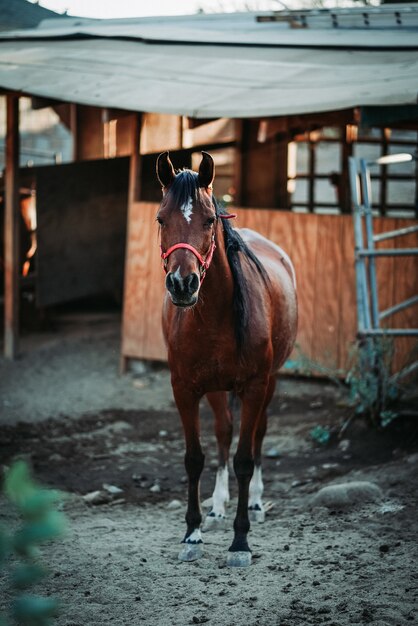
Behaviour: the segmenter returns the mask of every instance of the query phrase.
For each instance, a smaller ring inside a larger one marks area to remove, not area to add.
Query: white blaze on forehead
[[[191,217],[193,209],[193,201],[191,195],[186,202],[181,206],[181,210],[184,217],[189,224],[190,224],[191,220]]]

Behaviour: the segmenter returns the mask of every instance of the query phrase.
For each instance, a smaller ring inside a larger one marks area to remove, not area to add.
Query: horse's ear
[[[213,159],[211,155],[206,152],[202,151],[202,160],[199,167],[199,187],[211,188],[213,181],[215,177],[215,167]]]
[[[158,179],[161,184],[163,188],[167,187],[171,184],[175,177],[175,172],[171,161],[169,157],[169,152],[167,151],[158,156],[156,168],[157,175]]]

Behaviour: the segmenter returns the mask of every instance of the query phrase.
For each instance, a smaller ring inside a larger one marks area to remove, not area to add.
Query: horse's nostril
[[[178,297],[187,298],[192,295],[198,290],[199,286],[199,276],[195,273],[191,273],[182,279],[179,273],[169,273],[166,277],[166,288],[173,296]]]
[[[166,288],[169,290],[167,291],[174,292],[178,287],[176,283],[179,281],[176,281],[173,274],[172,273],[168,273],[166,277]]]
[[[196,273],[192,273],[187,276],[184,281],[186,290],[187,289],[193,293],[197,290],[199,285],[199,281],[198,277]]]

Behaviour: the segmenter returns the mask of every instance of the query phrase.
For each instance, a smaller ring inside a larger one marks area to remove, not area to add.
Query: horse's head
[[[188,170],[183,170],[176,174],[167,151],[157,158],[157,175],[163,189],[163,198],[157,216],[161,231],[161,251],[166,273],[166,287],[174,304],[181,307],[192,307],[197,301],[200,287],[210,263],[215,247],[215,231],[217,220],[217,215],[212,199],[212,187],[215,171],[213,159],[208,153],[202,152],[202,159],[198,173]]]

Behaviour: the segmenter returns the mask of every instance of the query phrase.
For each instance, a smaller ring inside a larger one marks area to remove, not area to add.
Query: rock
[[[318,400],[314,401],[312,401],[309,405],[310,408],[313,409],[317,409],[322,408],[323,404],[322,401]]]
[[[277,458],[280,456],[280,452],[275,448],[273,447],[266,451],[264,456],[267,458]]]
[[[161,492],[161,488],[159,484],[157,484],[157,483],[150,487],[149,491],[153,493],[159,493]]]
[[[349,448],[351,444],[350,440],[348,439],[345,439],[341,440],[338,446],[338,447],[342,452],[346,452]]]
[[[166,430],[160,430],[159,432],[159,436],[162,437],[167,437],[168,433],[168,431]]]
[[[137,389],[143,389],[150,385],[148,380],[140,379],[134,379],[132,385]]]
[[[82,496],[84,501],[89,504],[94,505],[106,504],[111,500],[110,495],[104,491],[98,490],[86,494]]]
[[[182,503],[178,500],[174,499],[168,504],[166,508],[169,510],[173,510],[178,509],[182,507]]]
[[[145,375],[148,371],[148,367],[146,363],[144,361],[132,359],[129,364],[129,368],[134,374],[139,375]]]
[[[108,493],[112,495],[117,495],[123,493],[123,490],[120,488],[116,486],[108,484],[104,483],[106,484],[103,484],[103,489]]]
[[[58,453],[54,453],[50,455],[48,459],[51,462],[60,462],[64,460],[64,457]]]
[[[365,481],[355,481],[355,482],[330,485],[322,488],[311,500],[311,505],[315,507],[325,507],[334,509],[347,508],[351,506],[360,505],[367,503],[380,501],[383,496],[381,489],[376,484]]]

